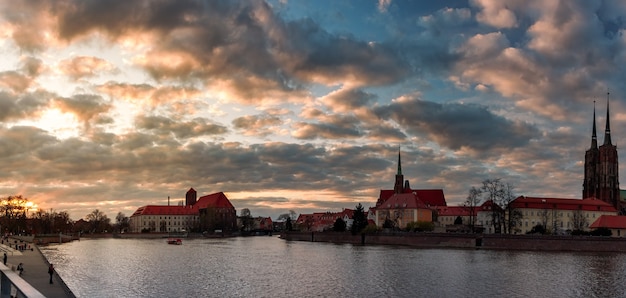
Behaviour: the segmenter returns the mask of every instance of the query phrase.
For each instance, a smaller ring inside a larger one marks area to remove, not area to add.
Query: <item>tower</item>
[[[186,194],[186,206],[193,206],[197,201],[197,191],[192,188],[190,188]]]
[[[617,147],[612,144],[610,129],[610,121],[609,94],[607,91],[607,109],[604,141],[601,146],[597,147],[597,141],[595,125],[595,104],[594,107],[594,118],[591,148],[585,152],[585,162],[583,192],[583,198],[595,197],[614,206],[620,211],[620,204],[619,195],[620,197],[618,170],[618,162]]]
[[[592,128],[592,132],[591,147],[585,152],[584,175],[583,189],[582,198],[598,197],[597,190],[598,190],[597,171],[597,166],[599,158],[599,151],[597,141],[596,129],[595,106],[595,100],[594,102],[593,119]]]
[[[404,190],[403,186],[404,180],[401,168],[401,163],[400,150],[399,148],[398,155],[398,166],[396,176],[395,175],[394,193],[398,194],[404,192]]]

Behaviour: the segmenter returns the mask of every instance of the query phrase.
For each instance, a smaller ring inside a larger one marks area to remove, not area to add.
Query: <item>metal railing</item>
[[[18,273],[13,271],[8,267],[0,263],[0,298],[18,297],[19,298],[38,298],[40,297],[45,298],[45,296],[22,278],[20,277]]]

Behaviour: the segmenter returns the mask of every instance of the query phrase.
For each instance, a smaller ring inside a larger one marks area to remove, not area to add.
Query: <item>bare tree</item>
[[[116,216],[116,227],[119,232],[125,231],[129,226],[129,218],[123,213],[122,212],[118,212],[118,213]]]
[[[103,232],[107,230],[107,229],[110,224],[110,219],[102,212],[98,209],[96,209],[90,213],[86,216],[87,221],[91,224],[92,232],[97,233]]]
[[[572,212],[572,219],[571,221],[573,226],[573,230],[577,230],[582,231],[586,228],[588,224],[587,220],[584,216],[584,214],[582,210],[579,209]]]
[[[241,231],[249,232],[253,227],[253,219],[250,210],[247,208],[243,208],[241,211],[240,216],[242,225],[241,229],[243,230]]]
[[[20,233],[26,229],[26,214],[28,199],[23,197],[20,194],[15,196],[10,196],[0,199],[0,212],[3,214],[1,222],[3,228],[17,234]]]
[[[509,234],[513,233],[519,230],[518,226],[521,226],[523,216],[521,212],[513,208],[512,203],[516,198],[516,197],[513,191],[514,186],[506,182],[503,186],[502,198],[500,202],[505,211],[504,231]]]
[[[474,229],[476,218],[476,209],[478,205],[479,205],[481,201],[482,191],[476,187],[472,187],[469,191],[468,198],[467,196],[466,200],[463,205],[469,211],[470,215],[469,225],[472,232],[474,231]]]

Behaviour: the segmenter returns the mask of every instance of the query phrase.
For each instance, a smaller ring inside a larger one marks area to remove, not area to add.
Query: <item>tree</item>
[[[287,221],[285,220],[290,219],[290,215],[287,213],[283,213],[285,214],[280,214],[277,219],[279,221]]]
[[[467,197],[465,202],[463,204],[470,214],[470,218],[469,225],[472,232],[474,231],[474,228],[476,220],[476,211],[477,207],[480,203],[482,194],[481,190],[475,187],[472,187],[469,191],[468,197]]]
[[[388,218],[387,217],[383,223],[382,227],[385,229],[394,229],[396,225],[396,223],[392,220]]]
[[[365,217],[364,207],[363,207],[360,202],[355,208],[355,210],[353,214],[353,223],[351,227],[351,231],[353,235],[355,235],[361,232],[361,230],[365,228],[368,224],[366,216]]]
[[[335,222],[333,226],[333,231],[340,232],[344,232],[346,229],[346,222],[340,217],[338,217]]]
[[[455,218],[454,225],[462,225],[463,222],[461,216],[458,216]]]
[[[293,225],[291,220],[292,219],[288,217],[286,220],[285,225],[285,229],[288,231],[292,231],[293,229]]]
[[[110,224],[110,219],[102,212],[98,209],[96,209],[86,216],[86,220],[90,223],[91,227],[91,232],[96,233],[100,233],[106,231],[107,231],[108,227]]]
[[[504,184],[502,183],[500,177],[496,179],[487,179],[483,181],[481,189],[482,193],[486,195],[486,200],[490,201],[494,204],[491,209],[491,223],[494,229],[494,233],[502,233],[501,224],[504,217],[502,213],[502,202],[504,195]]]
[[[544,226],[541,224],[537,224],[527,233],[530,234],[546,234],[547,231],[546,230],[545,226]]]
[[[241,230],[247,232],[251,231],[252,230],[253,220],[250,210],[247,208],[245,208],[241,210],[240,216],[242,225]]]
[[[116,228],[118,232],[121,232],[127,230],[129,226],[129,219],[124,213],[120,212],[118,212],[118,214],[116,216]]]
[[[572,212],[572,219],[571,221],[573,226],[573,230],[583,231],[588,225],[588,223],[586,218],[582,210],[579,209]]]
[[[520,211],[513,208],[512,203],[516,197],[513,191],[514,186],[508,183],[503,185],[502,199],[500,203],[502,207],[503,206],[505,213],[504,229],[505,233],[511,234],[519,230],[518,226],[521,226],[522,222],[523,215]]]
[[[1,224],[3,228],[13,233],[18,234],[26,229],[26,215],[28,199],[23,197],[20,195],[13,196],[9,196],[0,200],[0,212],[3,213]]]

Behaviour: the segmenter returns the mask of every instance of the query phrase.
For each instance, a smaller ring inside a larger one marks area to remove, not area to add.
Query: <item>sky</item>
[[[543,1],[514,0],[420,1],[399,0],[239,1],[159,0],[64,0],[0,1],[0,196],[23,195],[43,210],[67,211],[72,219],[81,219],[97,208],[113,220],[119,211],[129,216],[141,205],[178,205],[191,187],[201,196],[223,191],[238,211],[247,207],[253,216],[277,216],[283,213],[335,212],[361,204],[367,208],[374,205],[381,189],[393,189],[399,149],[403,173],[413,189],[443,189],[448,205],[461,205],[472,186],[480,186],[483,179],[499,179],[514,186],[515,195],[581,199],[584,153],[590,147],[594,107],[599,140],[602,144],[609,99],[612,141],[624,157],[621,144],[626,143],[626,1]],[[619,176],[626,177],[623,166]]]

